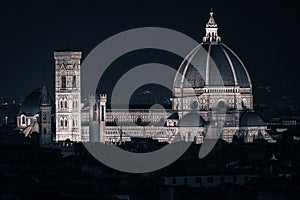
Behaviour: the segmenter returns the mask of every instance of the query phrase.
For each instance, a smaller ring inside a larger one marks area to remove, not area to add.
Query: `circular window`
[[[223,101],[219,101],[217,105],[218,108],[223,109],[227,108],[227,104]]]
[[[190,104],[190,108],[196,110],[194,109],[198,109],[198,102],[196,100],[192,101],[192,103]]]
[[[113,122],[114,120],[114,123],[118,123],[118,118],[116,118],[118,117],[114,118]]]
[[[141,123],[142,121],[142,120],[139,116],[136,121],[137,123]]]

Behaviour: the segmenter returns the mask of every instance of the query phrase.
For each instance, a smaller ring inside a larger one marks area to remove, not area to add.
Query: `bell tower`
[[[68,139],[75,142],[81,141],[81,96],[80,73],[80,61],[82,54],[80,51],[74,51],[68,49],[61,51],[54,51],[55,65],[55,102],[56,132],[55,141],[64,141]]]
[[[44,86],[42,89],[41,93],[40,102],[40,114],[39,112],[40,118],[39,117],[40,123],[40,141],[41,145],[49,145],[52,141],[52,136],[51,123],[52,125],[51,112],[52,109],[50,97],[48,94],[46,87]]]

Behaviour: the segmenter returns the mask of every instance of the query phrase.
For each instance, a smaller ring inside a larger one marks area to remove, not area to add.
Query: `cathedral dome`
[[[206,26],[206,34],[203,38],[203,42],[192,50],[183,61],[178,70],[174,82],[174,88],[185,88],[189,87],[198,88],[202,88],[205,86],[238,86],[241,88],[251,88],[251,82],[250,77],[243,62],[239,58],[230,48],[221,42],[221,37],[219,36],[217,31],[218,29],[217,25],[213,17],[212,11],[210,18]],[[188,82],[184,81],[183,76]],[[222,79],[222,82],[218,81]]]
[[[22,104],[19,110],[19,114],[32,115],[38,114],[40,110],[40,105],[47,104],[51,104],[50,96],[48,94],[46,87],[43,87],[43,89],[36,89],[27,96],[22,103]]]
[[[203,127],[205,122],[201,115],[199,113],[195,112],[190,112],[192,113],[189,113],[185,115],[180,119],[179,124],[180,127]]]
[[[40,89],[36,89],[28,95],[24,100],[20,108],[19,113],[19,114],[34,115],[38,113],[39,113],[39,109],[40,99],[41,91]]]
[[[265,126],[266,124],[263,120],[258,114],[253,111],[246,111],[241,115],[240,120],[240,127],[258,126]]]

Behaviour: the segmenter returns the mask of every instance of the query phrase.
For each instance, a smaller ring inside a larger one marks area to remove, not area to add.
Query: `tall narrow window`
[[[97,120],[96,116],[97,118],[97,108],[96,104],[94,105],[93,106],[93,121],[96,121]]]
[[[66,118],[65,120],[65,127],[69,126],[68,125],[68,122]]]
[[[101,109],[101,121],[104,121],[104,106],[102,104]]]
[[[73,76],[73,81],[72,82],[73,88],[76,88],[76,76]]]
[[[62,89],[66,89],[66,76],[62,76],[61,79],[61,87]]]
[[[47,122],[47,118],[46,114],[43,114],[43,119],[42,117],[43,121],[44,122],[46,123]]]
[[[62,118],[60,121],[60,126],[63,127],[64,126],[64,122]]]
[[[22,116],[21,118],[21,122],[23,125],[26,124],[25,118],[26,120],[25,116]]]

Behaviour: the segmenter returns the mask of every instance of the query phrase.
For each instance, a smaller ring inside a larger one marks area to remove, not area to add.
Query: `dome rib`
[[[237,76],[232,62],[231,59],[228,54],[225,50],[221,44],[220,46],[224,53],[230,65],[232,72],[234,80],[234,84],[235,86],[238,85],[237,80]]]
[[[244,64],[240,58],[239,58],[235,52],[226,45],[222,43],[224,46],[225,47],[229,50],[231,54],[234,54],[232,55],[236,58],[243,68],[243,70],[245,73],[247,77],[250,89],[251,87],[252,89],[252,84],[250,76]]]
[[[211,49],[211,45],[210,43],[208,50],[206,61],[206,77],[205,82],[207,87],[209,84],[209,76],[210,66],[209,68],[210,64],[210,55]]]
[[[231,86],[233,87],[238,86],[242,88],[252,88],[251,80],[248,72],[245,66],[237,55],[228,47],[222,43],[215,44],[207,43],[202,43],[196,47],[189,53],[181,64],[176,74],[173,88],[182,88],[191,87],[202,88],[206,86]],[[191,81],[194,81],[194,85],[193,85]],[[216,70],[214,66],[217,66]],[[179,72],[181,76],[179,76]]]
[[[195,51],[190,53],[192,53],[188,60],[188,63],[189,65],[196,54],[197,52],[198,54],[199,49],[203,48],[201,47],[203,46],[199,45],[195,48],[194,49],[193,51]],[[186,76],[185,77],[188,68],[186,67],[185,66],[181,79],[180,84],[180,88],[183,88],[183,83],[185,82]]]
[[[211,46],[210,59],[213,61],[217,68],[216,69],[212,68],[210,71],[209,81],[209,85],[214,86],[234,86],[234,78],[233,73],[230,67],[230,64],[228,60],[221,47],[221,43],[216,45],[212,44]],[[210,68],[211,68],[211,64],[210,63]]]
[[[183,83],[184,77],[183,73],[181,73],[183,66],[186,66],[184,64],[187,60],[186,58],[190,57],[193,52],[198,52],[196,51],[199,47],[199,45],[197,46],[191,50],[188,54],[184,59],[180,65],[176,73],[175,78],[173,82],[173,86],[177,85],[178,79],[179,74],[183,74],[182,75],[181,79],[179,83],[179,88],[182,88],[183,87]],[[185,70],[186,67],[184,67],[183,71],[184,70]]]

